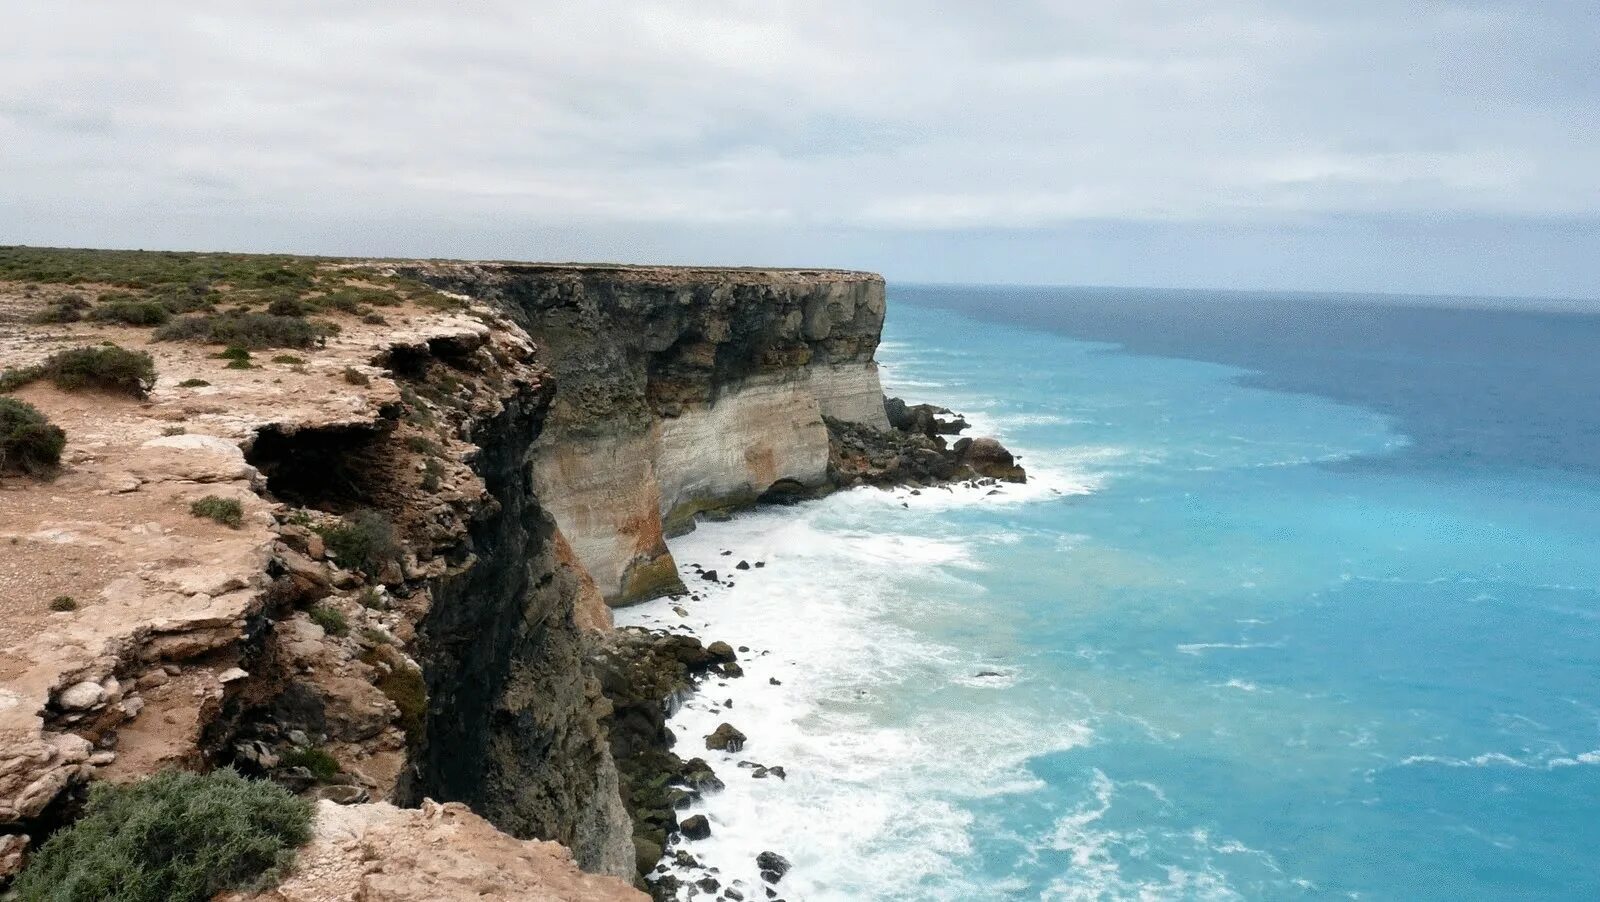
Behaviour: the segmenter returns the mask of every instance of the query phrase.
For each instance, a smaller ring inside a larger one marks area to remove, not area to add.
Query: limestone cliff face
[[[885,313],[884,282],[874,274],[841,271],[559,266],[512,264],[431,264],[403,270],[440,288],[494,304],[507,311],[537,343],[558,384],[557,394],[534,452],[534,486],[608,603],[623,604],[677,591],[682,587],[664,537],[693,528],[694,517],[754,503],[760,497],[798,497],[826,486],[830,451],[824,417],[881,428],[887,426],[874,356]]]

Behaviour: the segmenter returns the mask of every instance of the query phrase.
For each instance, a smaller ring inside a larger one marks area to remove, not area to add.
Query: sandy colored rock
[[[419,809],[402,809],[386,803],[347,805],[319,802],[314,840],[301,850],[290,876],[273,891],[236,900],[240,902],[480,902],[484,900],[572,902],[644,902],[649,898],[618,878],[584,874],[573,862],[569,851],[557,843],[513,840],[460,804],[425,801]]]

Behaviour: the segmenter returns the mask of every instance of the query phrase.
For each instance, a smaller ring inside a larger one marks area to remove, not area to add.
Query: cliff
[[[1003,449],[965,440],[948,449],[943,410],[883,403],[874,358],[886,308],[882,278],[859,272],[351,260],[0,248],[0,397],[22,402],[66,432],[66,452],[53,472],[20,471],[0,458],[0,882],[44,836],[72,821],[92,780],[133,781],[167,767],[231,767],[323,801],[317,839],[277,898],[424,898],[441,874],[501,873],[505,897],[629,898],[632,889],[576,875],[562,852],[517,840],[557,841],[585,872],[634,879],[653,867],[676,824],[674,786],[715,787],[708,768],[670,754],[665,708],[708,672],[735,672],[726,644],[611,636],[609,606],[684,591],[665,538],[755,502],[794,502],[841,486],[1023,476]],[[149,381],[107,392],[45,377],[62,355],[111,344],[150,360]]]
[[[665,538],[693,528],[696,515],[718,516],[762,498],[790,501],[828,488],[829,440],[825,417],[882,429],[887,425],[874,357],[886,312],[882,277],[861,272],[439,263],[402,268],[404,272],[443,290],[498,306],[538,343],[560,388],[534,451],[534,484],[608,603],[618,605],[683,591]]]
[[[360,261],[78,252],[28,252],[42,277],[0,279],[0,361],[8,402],[25,402],[66,433],[66,451],[53,474],[0,474],[0,881],[22,864],[30,847],[75,816],[90,781],[133,781],[165,767],[233,767],[319,799],[361,807],[375,799],[463,801],[510,835],[562,842],[586,871],[632,878],[636,856],[601,718],[610,711],[583,662],[583,630],[608,628],[605,606],[528,479],[531,451],[554,398],[554,382],[525,332],[493,310],[461,303]],[[14,377],[46,369],[61,353],[111,344],[151,359],[154,384],[132,396]],[[169,338],[171,323],[233,329],[226,340]],[[133,323],[177,295],[196,312]],[[186,280],[175,291],[152,281],[175,269]],[[595,899],[632,897],[632,890],[615,882]],[[193,289],[193,269],[209,274]]]

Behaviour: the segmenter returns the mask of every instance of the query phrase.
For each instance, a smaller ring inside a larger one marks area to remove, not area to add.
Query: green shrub
[[[57,466],[66,441],[64,432],[53,424],[32,405],[10,398],[0,398],[0,473],[17,472],[33,475],[46,475]]]
[[[245,779],[229,768],[202,775],[170,770],[129,786],[94,783],[82,817],[46,841],[13,886],[20,902],[203,902],[228,889],[260,889],[282,877],[293,861],[295,848],[310,840],[314,806],[270,782]]]
[[[382,315],[374,312],[366,314],[362,318],[363,322],[370,325],[388,325],[388,320]]]
[[[383,597],[374,587],[368,586],[363,589],[357,598],[358,602],[368,609],[387,610],[387,605]]]
[[[346,383],[358,386],[366,386],[370,384],[370,378],[364,373],[352,367],[346,367],[343,372],[343,378]]]
[[[77,610],[78,606],[76,601],[73,597],[65,595],[54,597],[49,604],[50,610],[54,612],[69,612]]]
[[[329,324],[311,321],[303,318],[262,313],[227,312],[200,316],[186,316],[173,320],[155,331],[154,338],[159,341],[183,341],[226,344],[251,349],[279,347],[290,348],[307,348],[324,342],[336,329]]]
[[[380,306],[392,306],[400,303],[400,298],[392,292],[380,290],[351,287],[345,286],[321,295],[305,298],[306,302],[321,309],[357,314],[364,314],[368,312],[367,305]]]
[[[71,391],[92,388],[144,398],[157,381],[154,361],[147,352],[126,350],[113,344],[98,346],[87,346],[57,352],[38,365],[18,370],[10,370],[0,376],[0,391],[9,391],[40,378],[47,378],[61,389]]]
[[[273,356],[272,362],[280,364],[297,365],[305,364],[305,360],[295,355],[287,354]]]
[[[314,775],[318,780],[327,781],[340,773],[342,769],[336,759],[321,747],[294,748],[283,755],[279,763],[284,767],[303,767]]]
[[[111,322],[139,326],[158,326],[170,320],[172,315],[166,306],[155,300],[131,300],[103,303],[89,312],[88,318],[98,322]]]
[[[344,614],[336,608],[324,605],[316,605],[308,611],[310,619],[330,635],[337,636],[346,636],[349,632],[349,623]]]
[[[237,499],[229,499],[213,495],[208,495],[192,503],[190,507],[192,515],[213,520],[218,523],[237,529],[242,525],[243,508]]]
[[[368,649],[359,657],[363,662],[378,669],[380,674],[373,684],[396,705],[400,715],[397,722],[407,734],[408,742],[417,743],[422,739],[427,713],[427,687],[422,673],[408,664],[400,653],[390,645],[379,645]],[[387,667],[377,667],[381,663]]]
[[[275,298],[267,306],[266,311],[269,315],[285,317],[304,317],[308,310],[308,306],[297,298],[289,296]]]
[[[390,637],[381,630],[371,627],[363,627],[360,631],[360,636],[367,644],[372,646],[393,644]]]
[[[360,570],[370,575],[376,574],[384,564],[398,557],[399,549],[392,524],[383,514],[372,510],[362,510],[351,515],[338,524],[320,526],[315,530],[323,539],[328,550],[340,565]]]
[[[47,306],[40,311],[28,317],[28,322],[35,324],[62,324],[80,321],[83,317],[81,308],[74,307],[66,304],[56,303]]]
[[[190,378],[178,383],[179,387],[191,388],[192,387],[207,387],[211,384],[207,380],[196,378]]]
[[[160,434],[167,437],[186,434],[186,427],[175,425],[174,426],[164,427]]]

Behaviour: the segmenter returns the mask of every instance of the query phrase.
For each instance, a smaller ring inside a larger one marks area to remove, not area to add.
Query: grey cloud
[[[1115,282],[1279,276],[1295,287],[1356,287],[1336,266],[1309,263],[1318,241],[1364,286],[1422,290],[1451,281],[1446,254],[1430,269],[1348,237],[1351,220],[1400,240],[1429,223],[1475,223],[1455,235],[1493,241],[1495,221],[1529,263],[1501,260],[1498,276],[1471,268],[1486,289],[1599,294],[1600,271],[1563,250],[1590,240],[1600,216],[1600,17],[1592,3],[1233,1],[1199,5],[1156,2],[879,3],[595,2],[583,3],[153,3],[34,5],[12,12],[0,59],[0,241],[172,245],[224,235],[265,250],[603,256],[630,250],[706,260],[734,246],[827,264],[834,255],[910,277],[987,278],[1008,259],[1020,280],[1072,277],[1062,260],[1121,260]],[[1164,247],[1178,233],[1197,245],[1263,248],[1257,269],[1168,270],[1129,251]],[[852,258],[868,246],[886,255],[877,262]],[[1558,273],[1531,271],[1535,260],[1556,261]],[[1541,247],[1534,221],[1555,230]],[[459,251],[400,245],[427,240]]]

